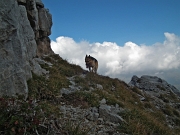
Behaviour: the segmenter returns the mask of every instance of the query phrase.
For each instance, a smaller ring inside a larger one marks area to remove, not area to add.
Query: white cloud
[[[94,57],[98,60],[99,64],[98,73],[103,75],[107,75],[111,77],[116,77],[127,82],[129,82],[133,74],[134,75],[142,75],[146,74],[151,75],[156,75],[164,79],[173,83],[173,79],[169,80],[168,76],[171,71],[175,69],[177,72],[173,72],[177,83],[177,78],[180,82],[180,77],[178,78],[176,74],[180,74],[180,38],[174,34],[165,32],[167,33],[164,33],[165,37],[165,41],[162,43],[156,43],[150,46],[142,45],[138,45],[132,42],[128,42],[121,46],[111,42],[95,43],[90,43],[86,41],[76,42],[71,38],[62,36],[57,38],[56,41],[51,41],[51,46],[54,52],[58,54],[63,58],[67,60],[72,63],[79,65],[86,70],[85,65],[84,58],[86,54],[90,55]],[[171,77],[172,79],[172,74]]]

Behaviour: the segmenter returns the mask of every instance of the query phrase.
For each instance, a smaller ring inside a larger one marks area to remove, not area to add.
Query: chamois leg
[[[92,67],[92,72],[95,72],[95,67]]]
[[[98,68],[94,67],[93,68],[94,73],[98,74],[97,73],[97,69]]]
[[[97,75],[97,68],[95,66],[94,71]]]
[[[89,67],[89,72],[91,72],[91,67]]]

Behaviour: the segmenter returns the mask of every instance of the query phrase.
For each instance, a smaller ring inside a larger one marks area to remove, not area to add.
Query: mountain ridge
[[[0,18],[2,21],[2,25],[0,25],[0,32],[5,34],[0,35],[0,70],[0,103],[0,134],[10,134],[17,135],[30,134],[35,135],[39,134],[84,135],[129,135],[133,134],[142,135],[148,134],[169,135],[178,135],[180,131],[180,99],[176,92],[172,92],[175,88],[163,80],[157,77],[144,76],[140,78],[134,76],[129,84],[119,79],[96,74],[89,72],[74,64],[69,63],[51,50],[49,36],[51,33],[52,18],[48,10],[44,8],[44,5],[41,0],[16,0],[2,0],[0,3]],[[42,21],[44,19],[47,21]],[[169,85],[170,87],[165,87]]]
[[[165,90],[169,90],[167,91],[172,92],[178,95],[179,97],[180,95],[180,91],[174,86],[168,83],[164,80],[156,76],[144,75],[139,78],[135,75],[134,75],[131,80],[128,84],[128,85],[136,87],[145,91],[155,91],[157,92],[164,89]]]

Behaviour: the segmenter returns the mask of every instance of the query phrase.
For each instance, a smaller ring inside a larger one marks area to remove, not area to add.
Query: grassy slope
[[[150,98],[146,97],[147,101],[141,102],[138,97],[138,94],[143,94],[138,89],[134,88],[129,88],[126,83],[118,79],[113,79],[106,76],[102,76],[90,73],[85,72],[81,67],[76,65],[70,64],[57,55],[52,55],[52,56],[44,58],[47,61],[52,63],[54,65],[51,67],[46,64],[41,66],[46,70],[50,71],[48,80],[45,76],[41,76],[33,75],[32,79],[28,81],[29,93],[29,97],[25,102],[19,95],[19,99],[9,98],[7,97],[1,98],[2,103],[4,103],[0,105],[1,112],[0,113],[0,129],[8,134],[21,134],[26,133],[32,134],[35,132],[42,133],[47,133],[47,128],[43,128],[44,125],[50,125],[50,122],[46,120],[57,119],[61,116],[59,109],[61,100],[66,100],[67,103],[75,106],[80,105],[84,108],[87,108],[91,106],[99,106],[99,101],[104,98],[107,100],[107,104],[113,105],[117,104],[126,110],[120,114],[126,121],[127,123],[121,124],[117,130],[120,132],[125,133],[136,135],[140,135],[151,134],[155,133],[164,135],[177,134],[180,129],[170,129],[166,123],[166,118],[163,110],[157,110],[155,106],[150,102]],[[81,90],[75,93],[69,95],[62,98],[58,96],[60,96],[60,89],[63,88],[68,87],[70,83],[67,77],[75,76],[75,83],[79,86],[81,86]],[[82,131],[76,127],[76,131],[74,128],[65,128],[72,134],[77,134],[82,135],[87,133]],[[103,85],[103,90],[98,90],[96,86],[98,84]],[[180,117],[178,112],[176,110],[177,122],[180,121]],[[86,74],[86,78],[85,79],[79,76],[77,75]],[[95,90],[91,92],[87,92],[91,87],[95,89]],[[168,111],[174,112],[176,111],[169,108]],[[53,129],[48,131],[53,133]]]

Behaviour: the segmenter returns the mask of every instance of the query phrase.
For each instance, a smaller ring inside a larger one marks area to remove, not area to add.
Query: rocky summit
[[[172,92],[180,96],[180,92],[177,88],[172,85],[167,83],[166,81],[162,79],[157,77],[158,76],[152,76],[144,75],[139,78],[137,76],[133,76],[130,82],[129,81],[129,86],[137,87],[138,88],[144,91],[153,93],[157,95],[158,94],[167,93],[165,94]]]

